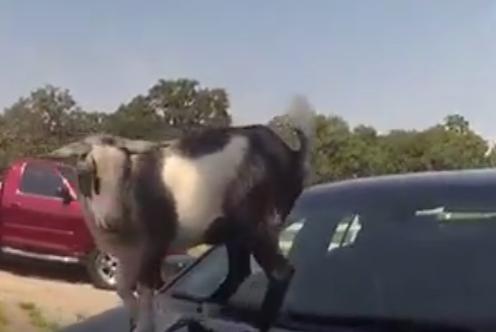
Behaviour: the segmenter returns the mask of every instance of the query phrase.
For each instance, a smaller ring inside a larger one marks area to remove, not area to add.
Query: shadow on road
[[[76,265],[41,261],[33,259],[13,257],[2,255],[0,261],[0,270],[12,273],[19,276],[40,278],[43,279],[57,281],[63,281],[73,283],[89,284],[90,280],[83,266]]]
[[[129,331],[129,317],[123,308],[115,308],[89,318],[84,321],[66,327],[60,332],[118,332]]]
[[[32,277],[56,281],[63,281],[71,283],[91,284],[91,281],[84,266],[73,264],[65,264],[57,262],[51,262],[43,261],[21,257],[14,257],[6,255],[0,255],[0,270],[9,272],[19,276]],[[166,275],[172,276],[194,260],[194,256],[182,255],[169,256],[164,262],[163,273]]]

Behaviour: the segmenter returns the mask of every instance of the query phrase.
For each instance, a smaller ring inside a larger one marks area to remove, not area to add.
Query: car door
[[[74,232],[81,220],[81,216],[76,201],[64,202],[59,193],[60,188],[65,186],[62,178],[53,165],[44,162],[30,161],[23,164],[19,186],[10,203],[7,207],[9,211],[5,214],[3,232],[3,244],[19,249],[24,249],[44,253],[59,254],[63,255],[70,254],[74,239]]]

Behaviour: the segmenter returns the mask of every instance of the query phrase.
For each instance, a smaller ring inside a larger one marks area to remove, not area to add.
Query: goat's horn
[[[88,145],[92,145],[107,144],[125,148],[132,153],[141,153],[150,150],[156,143],[144,140],[138,140],[130,139],[120,136],[113,135],[107,134],[94,134],[96,135],[87,136],[83,141]]]
[[[176,139],[170,139],[168,140],[164,140],[159,142],[158,145],[161,147],[167,147],[171,145],[178,140]]]
[[[125,139],[122,143],[122,147],[123,146],[132,153],[142,153],[148,151],[152,148],[158,145],[157,144],[157,143],[141,140],[133,140]]]
[[[79,141],[77,142],[73,142],[46,154],[43,154],[42,157],[51,158],[68,158],[82,155],[88,152],[91,146],[84,142]]]
[[[98,134],[94,135],[88,136],[82,140],[68,144],[60,148],[46,154],[41,155],[41,157],[52,158],[68,158],[82,155],[90,150],[91,145],[98,144],[107,144],[123,147],[133,154],[143,153],[157,146],[162,147],[170,145],[173,141],[172,140],[157,142],[142,140],[129,139],[124,137],[105,134]]]
[[[142,153],[148,151],[153,148],[158,147],[166,147],[172,144],[174,140],[168,140],[156,142],[152,141],[132,139],[128,139],[123,137],[113,136],[115,143],[120,146],[124,147],[132,153]]]

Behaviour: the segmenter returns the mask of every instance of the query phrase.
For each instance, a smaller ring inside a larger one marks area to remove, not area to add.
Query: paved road
[[[100,314],[89,318],[82,322],[69,326],[62,330],[62,332],[127,332],[129,329],[128,319],[128,315],[122,307],[116,307],[115,309],[111,309]]]
[[[123,308],[122,307],[113,309],[99,315],[93,317],[85,321],[66,328],[61,332],[127,332],[129,327],[128,325],[127,316]],[[209,321],[202,324],[208,331],[221,332],[257,332],[258,330],[250,326],[233,322],[219,321]],[[170,317],[164,316],[160,318],[158,326],[161,326],[156,330],[159,332],[165,332],[170,327],[172,323],[176,322],[179,316],[175,315]],[[189,331],[187,327],[182,327],[174,331],[177,332],[187,332]]]

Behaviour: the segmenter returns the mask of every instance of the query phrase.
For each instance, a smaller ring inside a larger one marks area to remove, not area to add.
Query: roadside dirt
[[[0,265],[0,332],[21,331],[55,331],[53,324],[61,327],[66,326],[114,307],[121,304],[115,292],[95,289],[89,282],[83,269],[72,266],[44,264],[27,260],[21,261],[2,261]],[[6,322],[2,323],[1,317],[5,318]]]
[[[0,332],[52,332],[122,304],[116,293],[112,291],[96,289],[89,281],[86,272],[82,267],[60,264],[51,264],[34,260],[4,257],[0,257]],[[190,250],[189,254],[195,257],[207,250],[208,246],[199,246]]]

